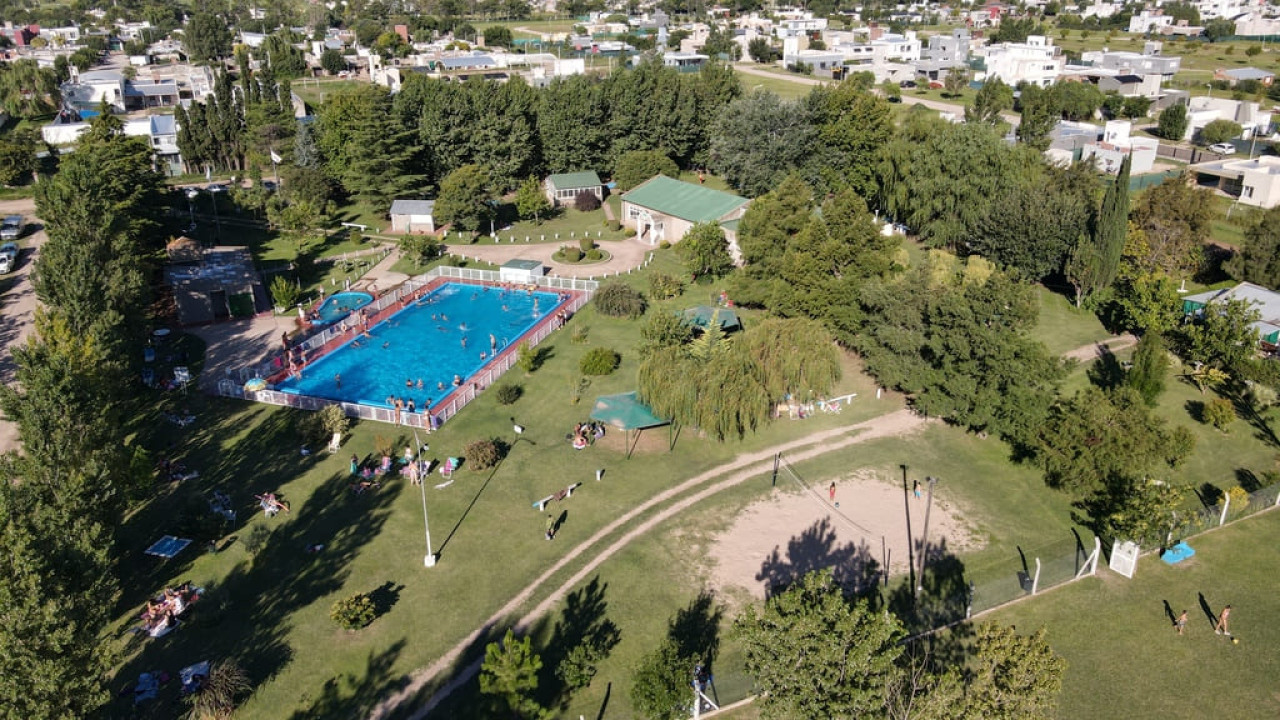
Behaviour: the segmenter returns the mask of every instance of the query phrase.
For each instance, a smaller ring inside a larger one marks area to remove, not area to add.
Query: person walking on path
[[[545,536],[546,540],[553,540],[555,535],[556,525],[555,519],[552,514],[548,514],[546,523]]]
[[[1188,612],[1184,609],[1176,620],[1175,625],[1177,630],[1177,634],[1180,636],[1184,634],[1184,630],[1188,619]]]
[[[1232,610],[1232,606],[1228,604],[1222,610],[1215,625],[1215,634],[1224,634],[1229,637],[1231,637],[1229,630],[1229,618]]]
[[[828,488],[830,501],[834,503],[836,495],[836,485],[833,481]]]
[[[921,499],[921,494],[919,481],[914,479],[913,483],[913,487],[912,491],[915,498],[917,499]]]

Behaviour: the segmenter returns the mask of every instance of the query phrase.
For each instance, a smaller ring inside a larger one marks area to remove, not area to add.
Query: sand
[[[760,599],[773,587],[788,584],[812,570],[834,566],[837,579],[853,590],[864,589],[883,579],[882,571],[887,563],[891,578],[907,571],[909,537],[915,537],[913,552],[920,547],[928,491],[922,486],[919,500],[901,485],[862,471],[836,481],[836,507],[829,501],[828,484],[801,489],[795,485],[784,487],[782,480],[769,498],[754,503],[741,512],[729,528],[714,539],[710,549],[712,583],[719,589],[743,588]],[[980,544],[964,523],[962,515],[944,495],[936,494],[929,520],[929,538],[931,546],[944,539],[951,553],[974,549]]]

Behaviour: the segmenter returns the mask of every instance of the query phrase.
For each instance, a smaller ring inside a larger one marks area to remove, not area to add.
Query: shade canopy
[[[670,421],[656,416],[651,409],[638,400],[637,393],[633,391],[628,393],[600,396],[596,398],[590,418],[622,430],[637,430],[668,425]]]
[[[741,329],[741,322],[734,310],[726,308],[713,308],[709,306],[701,305],[683,311],[682,316],[687,323],[694,327],[704,330],[710,326],[713,317],[715,317],[722,331],[732,331]]]

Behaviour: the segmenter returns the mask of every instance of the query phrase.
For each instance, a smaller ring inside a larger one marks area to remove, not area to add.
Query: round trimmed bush
[[[517,384],[503,383],[495,387],[495,395],[499,404],[504,405],[510,405],[516,402],[522,395],[522,386]]]
[[[680,294],[683,289],[683,282],[679,279],[671,275],[664,273],[653,273],[649,279],[649,290],[651,295],[660,299],[670,299]]]
[[[611,317],[623,317],[633,319],[640,317],[646,309],[646,303],[642,294],[627,284],[615,280],[601,287],[595,294],[593,298],[594,303],[601,314]]]
[[[587,261],[600,261],[603,257],[603,253],[598,248],[592,248],[585,253],[584,258]]]
[[[476,440],[466,446],[464,453],[467,466],[474,471],[480,471],[494,467],[501,461],[504,449],[497,440],[490,439]]]
[[[636,236],[636,229],[632,227],[627,227],[624,232],[624,236],[629,238]]]
[[[589,350],[583,357],[580,363],[580,370],[584,375],[593,376],[601,376],[611,374],[620,364],[620,355],[610,348],[598,347]]]
[[[376,607],[368,594],[364,593],[357,593],[349,597],[336,601],[331,608],[330,617],[337,624],[347,630],[352,631],[365,627],[375,619],[377,614]]]
[[[578,247],[566,246],[561,249],[560,253],[564,261],[568,263],[578,263],[582,258],[582,252]]]
[[[579,247],[583,253],[587,253],[595,247],[594,242],[589,237],[585,236],[579,239]]]
[[[621,225],[619,221],[615,219],[607,221],[609,230],[616,232],[621,229]]]
[[[659,249],[665,250],[670,248],[672,244],[668,241],[664,240],[659,243]]]

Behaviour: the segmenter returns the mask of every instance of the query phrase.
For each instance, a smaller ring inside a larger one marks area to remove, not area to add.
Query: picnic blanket
[[[166,559],[171,559],[192,543],[192,540],[178,538],[170,535],[166,535],[151,545],[144,553]]]

